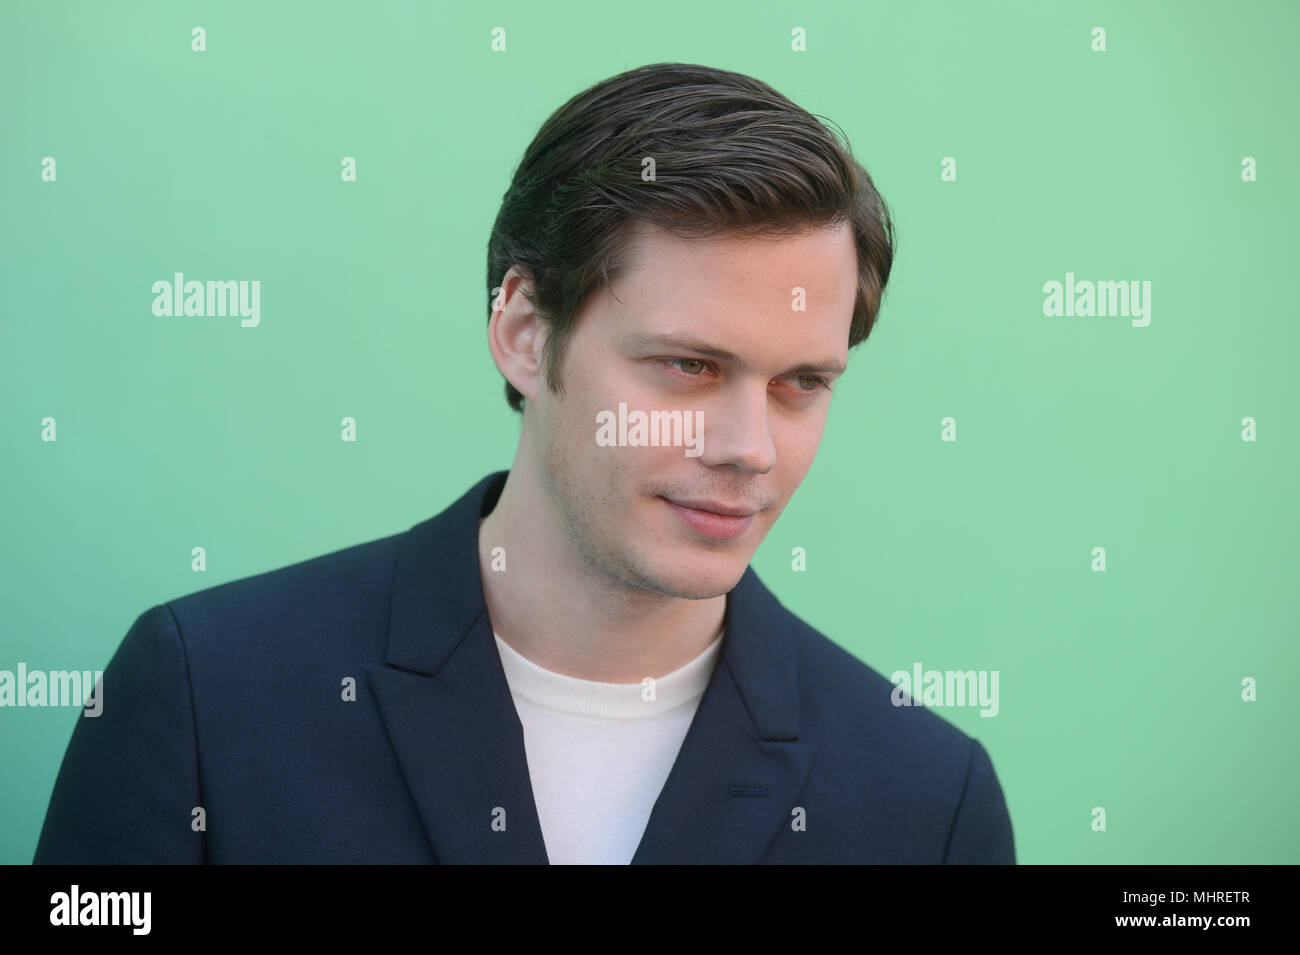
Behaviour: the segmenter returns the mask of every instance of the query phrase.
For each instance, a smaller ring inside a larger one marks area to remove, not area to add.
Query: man
[[[37,862],[1014,862],[1013,832],[999,784],[985,749],[928,709],[893,705],[893,685],[783,608],[747,565],[811,466],[848,349],[866,339],[879,310],[893,255],[892,224],[868,174],[817,120],[756,79],[697,66],[658,63],[614,77],[573,98],[543,125],[516,172],[489,242],[489,348],[523,422],[512,469],[487,476],[446,510],[410,531],[157,605],[138,618],[105,673],[104,715],[78,724],[59,776],[37,852]]]

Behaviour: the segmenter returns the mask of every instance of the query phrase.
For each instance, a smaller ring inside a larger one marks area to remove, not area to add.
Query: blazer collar
[[[387,663],[367,668],[380,712],[436,855],[440,862],[547,862],[529,777],[522,730],[492,635],[479,573],[478,522],[496,506],[508,472],[489,474],[440,514],[412,527],[400,540],[394,568]],[[787,825],[814,756],[811,747],[799,741],[798,673],[791,632],[795,619],[748,568],[727,599],[722,652],[675,762],[655,804],[633,862],[757,862],[782,825]]]

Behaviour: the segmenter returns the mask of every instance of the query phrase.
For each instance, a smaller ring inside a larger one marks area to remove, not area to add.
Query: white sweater
[[[521,655],[494,633],[509,687],[522,724],[531,786],[550,864],[626,864],[632,859],[646,826],[651,811],[674,762],[714,668],[722,641],[722,633],[696,658],[675,671],[651,681],[653,685],[608,683],[577,679],[542,668]]]

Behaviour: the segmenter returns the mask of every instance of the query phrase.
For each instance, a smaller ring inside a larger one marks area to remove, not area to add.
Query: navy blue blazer
[[[137,618],[103,674],[103,713],[79,718],[55,784],[35,856],[38,863],[547,863],[530,783],[523,734],[493,638],[480,579],[477,544],[479,518],[495,507],[507,472],[485,477],[445,511],[398,534],[155,605]],[[722,652],[632,861],[641,863],[1015,863],[1013,832],[1001,789],[985,748],[929,709],[891,704],[892,683],[783,608],[750,567],[728,596]],[[345,700],[347,678],[355,681],[355,700]]]

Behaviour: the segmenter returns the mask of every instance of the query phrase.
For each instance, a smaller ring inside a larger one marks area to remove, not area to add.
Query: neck
[[[571,544],[555,507],[519,454],[493,511],[480,524],[478,543],[480,574],[490,619],[495,632],[515,650],[539,666],[572,677],[602,682],[637,683],[647,677],[659,678],[685,665],[705,650],[717,636],[723,624],[727,595],[697,601],[650,592],[614,579],[584,559]],[[495,548],[504,548],[505,570],[493,569]]]

